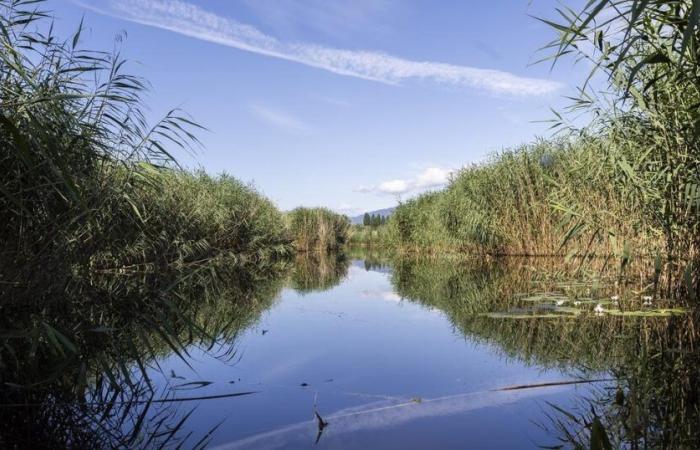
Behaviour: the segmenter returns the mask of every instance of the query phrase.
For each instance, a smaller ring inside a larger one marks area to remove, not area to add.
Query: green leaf
[[[603,425],[598,417],[596,415],[591,423],[590,444],[589,446],[591,450],[612,450],[612,446],[610,442],[607,434]]]
[[[700,0],[692,0],[692,4],[688,14],[688,22],[685,29],[681,46],[680,55],[679,68],[685,58],[685,52],[691,41],[696,35],[696,29],[700,22]]]

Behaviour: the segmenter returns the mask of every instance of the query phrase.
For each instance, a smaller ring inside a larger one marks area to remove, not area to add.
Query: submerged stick
[[[241,392],[209,396],[190,397],[180,398],[167,399],[163,399],[148,401],[141,401],[144,403],[161,403],[182,402],[186,401],[207,400],[233,397],[249,395],[259,393],[259,391],[251,391],[247,392]]]
[[[317,425],[318,429],[315,441],[316,446],[319,442],[321,437],[326,426],[328,426],[328,422],[325,421],[318,412],[317,401],[318,393],[315,393],[314,398],[314,415],[317,421]]]
[[[530,384],[509,386],[491,390],[494,391],[506,391],[527,389],[534,388],[567,385],[580,384],[600,382],[611,381],[615,381],[615,379],[609,378],[605,379],[578,380],[571,380],[555,382],[549,382]]]
[[[215,399],[228,398],[240,396],[245,396],[261,392],[259,391],[249,391],[247,392],[241,392],[209,396],[189,397],[166,399],[168,398],[152,400],[143,400],[125,401],[113,402],[114,405],[128,404],[167,403]],[[13,403],[1,404],[0,402],[0,409],[7,407],[33,407],[40,406],[44,403]],[[82,405],[100,405],[107,402],[83,402]],[[71,402],[61,402],[67,404]]]

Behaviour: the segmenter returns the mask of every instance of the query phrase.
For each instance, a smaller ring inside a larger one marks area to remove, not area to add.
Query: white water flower
[[[594,312],[597,314],[601,314],[605,312],[605,310],[602,305],[602,304],[598,303],[594,309]]]
[[[576,306],[578,306],[582,303],[579,301],[575,301],[572,303]]]
[[[617,302],[619,299],[620,298],[619,295],[614,295],[610,297],[611,300],[615,302]]]
[[[651,306],[652,304],[652,296],[642,296],[643,304],[643,306]]]
[[[566,300],[557,300],[556,303],[557,306],[561,306],[565,304],[566,302]]]

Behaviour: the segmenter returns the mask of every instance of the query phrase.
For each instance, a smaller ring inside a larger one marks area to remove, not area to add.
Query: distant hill
[[[368,211],[365,213],[372,215],[379,215],[383,217],[388,217],[392,215],[396,207],[386,208],[372,211]],[[363,214],[350,218],[352,224],[362,224],[363,222],[364,212]]]

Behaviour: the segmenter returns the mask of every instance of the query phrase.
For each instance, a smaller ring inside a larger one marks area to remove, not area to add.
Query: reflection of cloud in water
[[[402,424],[414,420],[432,417],[452,415],[477,410],[482,408],[506,405],[527,398],[542,395],[543,388],[514,391],[485,391],[414,401],[408,401],[401,403],[382,401],[340,410],[323,418],[330,424],[321,439],[327,438],[331,435],[347,434],[364,430],[385,428]],[[229,449],[261,448],[270,449],[283,448],[293,441],[312,439],[317,430],[316,422],[312,418],[308,421],[294,424],[215,447],[220,450]],[[545,388],[548,393],[561,391],[568,388],[561,386]]]
[[[402,297],[395,292],[390,290],[363,290],[360,295],[364,298],[380,298],[384,300],[395,302],[400,302],[403,300]]]
[[[357,278],[358,276],[362,276],[364,274],[365,270],[361,268],[354,265],[349,265],[347,273],[345,277],[345,280],[353,280]]]
[[[295,355],[290,355],[279,360],[270,368],[266,369],[261,381],[265,382],[271,380],[287,377],[291,373],[295,372],[308,365],[315,360],[321,357],[325,353],[321,352],[316,352],[312,354],[306,354],[301,356]]]

